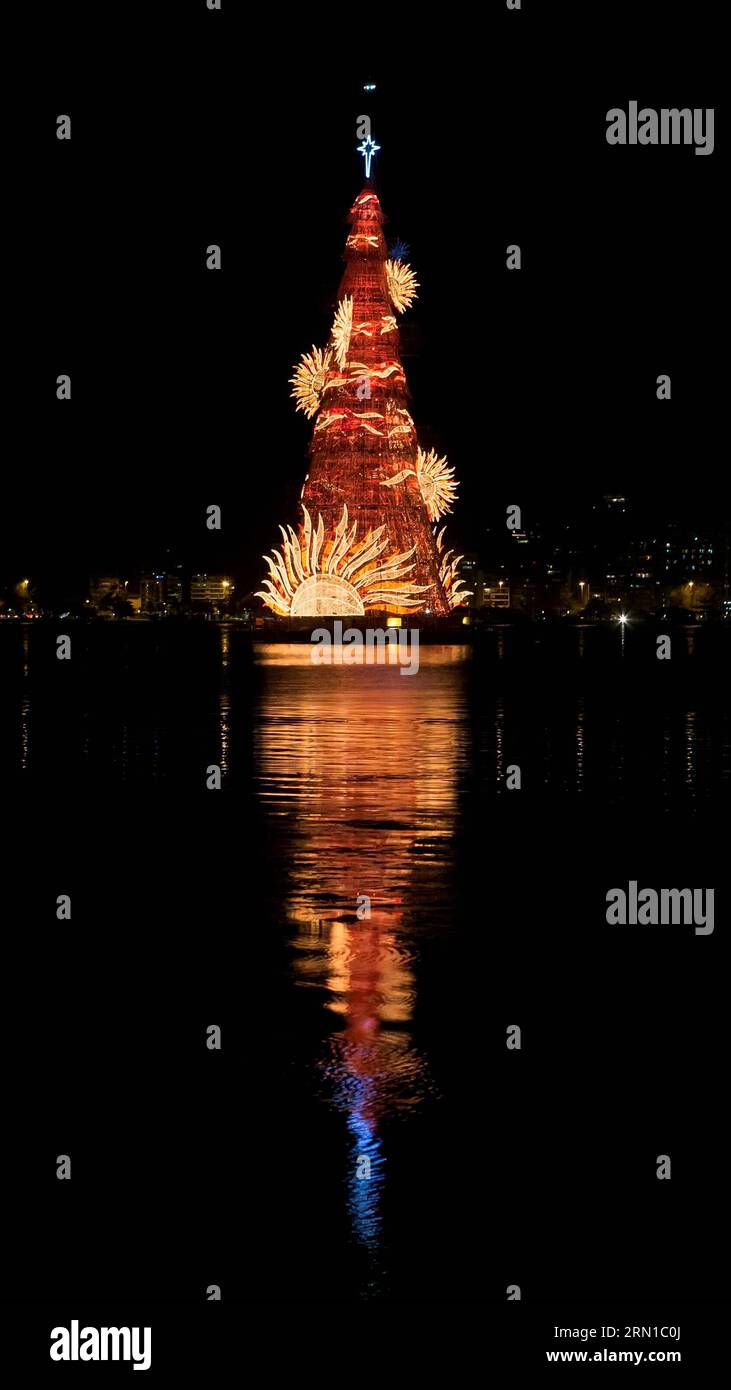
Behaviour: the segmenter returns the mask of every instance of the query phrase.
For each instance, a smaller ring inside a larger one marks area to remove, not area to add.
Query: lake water
[[[720,674],[730,641],[727,631],[677,630],[671,664],[656,661],[652,634],[603,630],[494,629],[471,646],[422,646],[418,675],[376,665],[313,667],[309,646],[258,642],[234,625],[111,624],[72,628],[72,661],[56,661],[54,627],[0,623],[0,769],[10,815],[5,837],[5,874],[21,892],[8,952],[14,998],[6,1018],[10,1034],[31,1009],[30,1082],[10,1085],[32,1170],[40,1139],[77,1155],[76,1209],[90,1218],[73,1238],[75,1287],[191,1298],[200,1284],[225,1283],[230,1297],[495,1297],[520,1273],[545,1298],[580,1276],[598,1297],[612,1291],[619,1264],[596,1244],[596,1220],[635,1245],[622,1290],[685,1290],[691,1279],[677,1239],[701,1240],[681,1201],[670,1216],[634,1169],[636,1144],[655,1154],[671,1130],[689,1181],[704,1174],[716,1122],[702,1039],[714,992],[693,933],[610,935],[604,921],[605,890],[628,881],[701,883],[717,872],[731,777],[731,726]],[[34,1102],[63,1081],[63,1136]],[[120,1217],[111,1242],[96,1231],[91,1211],[112,1200]],[[145,1227],[144,1274],[124,1234]],[[61,1221],[49,1189],[34,1219]],[[56,922],[56,895],[72,896],[72,921]],[[204,1047],[209,1024],[222,1027],[221,1054]],[[505,1049],[507,1027],[523,1027],[522,1052]],[[206,789],[207,768],[222,768],[221,792]],[[507,768],[520,767],[521,788],[508,791]],[[646,1238],[637,1249],[638,1212]]]

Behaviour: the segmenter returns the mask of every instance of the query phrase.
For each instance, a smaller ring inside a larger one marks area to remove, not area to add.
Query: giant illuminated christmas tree
[[[290,617],[363,615],[367,612],[446,615],[469,596],[458,575],[459,558],[446,548],[441,520],[453,502],[457,487],[445,459],[421,448],[408,406],[408,391],[400,355],[396,314],[404,311],[414,300],[418,283],[411,268],[396,254],[390,259],[382,228],[384,217],[370,179],[351,209],[345,252],[346,265],[328,345],[303,356],[292,379],[297,407],[314,420],[310,468],[301,493],[302,519],[297,531],[281,527],[282,546],[265,558],[270,572],[259,595],[278,616]],[[362,145],[368,177],[375,145],[370,139]]]

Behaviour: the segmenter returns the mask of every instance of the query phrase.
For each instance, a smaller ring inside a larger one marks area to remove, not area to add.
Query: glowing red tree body
[[[271,575],[261,596],[277,614],[295,616],[353,614],[374,611],[444,615],[460,600],[457,562],[444,555],[431,523],[448,511],[455,490],[444,461],[421,451],[408,404],[408,391],[400,355],[396,312],[408,306],[416,288],[413,273],[399,262],[390,261],[382,228],[384,219],[376,193],[366,187],[353,204],[345,253],[346,264],[329,348],[304,359],[294,379],[299,408],[316,417],[310,454],[310,469],[302,490],[303,522],[296,536],[291,527],[282,530],[283,547],[267,560]]]

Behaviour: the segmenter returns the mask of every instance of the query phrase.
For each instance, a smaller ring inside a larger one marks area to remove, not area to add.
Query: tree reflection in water
[[[286,894],[296,985],[319,991],[324,1008],[343,1023],[331,1033],[317,1066],[330,1104],[345,1114],[351,1140],[347,1163],[347,1207],[353,1237],[369,1258],[371,1293],[378,1290],[382,1236],[382,1201],[387,1165],[383,1131],[389,1120],[414,1112],[434,1090],[426,1060],[413,1045],[410,1025],[414,1010],[419,936],[449,903],[458,776],[465,757],[464,647],[422,648],[419,674],[407,680],[388,666],[314,667],[307,647],[275,645],[259,647],[259,659],[266,667],[255,738],[258,786],[274,833],[287,841],[288,884]]]

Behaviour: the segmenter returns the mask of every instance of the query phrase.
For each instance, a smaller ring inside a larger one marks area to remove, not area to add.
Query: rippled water
[[[490,633],[481,648],[422,646],[417,677],[377,665],[313,667],[308,646],[256,643],[236,628],[137,629],[120,625],[78,631],[70,670],[55,662],[51,631],[40,626],[1,632],[0,761],[6,783],[31,799],[56,797],[65,780],[112,801],[123,788],[130,856],[157,835],[178,864],[183,822],[204,823],[204,769],[216,762],[223,770],[221,852],[227,873],[246,843],[259,847],[263,885],[259,920],[288,953],[283,982],[241,957],[242,1001],[271,992],[273,1017],[294,1022],[281,1044],[285,1065],[305,1070],[299,1100],[328,1183],[348,1222],[339,1235],[336,1212],[330,1216],[329,1261],[343,1241],[343,1276],[350,1291],[372,1297],[419,1279],[418,1261],[431,1260],[430,1281],[448,1277],[449,1222],[427,1251],[417,1248],[423,1219],[408,1207],[418,1189],[439,1229],[433,1176],[415,1175],[412,1145],[427,1142],[451,1178],[451,1191],[479,1183],[454,1134],[458,1104],[479,1115],[483,1107],[483,1032],[499,1014],[485,1002],[515,990],[523,967],[522,922],[541,921],[540,899],[558,871],[591,878],[593,855],[612,862],[631,822],[689,815],[727,800],[731,769],[729,715],[716,678],[719,637],[709,657],[692,632],[682,638],[683,658],[669,678],[601,633]],[[542,944],[533,945],[532,988],[540,989]],[[521,794],[506,790],[507,769],[521,766]],[[585,931],[586,906],[577,887],[576,919]],[[361,1253],[354,1270],[348,1264],[347,1245]],[[150,805],[150,789],[170,799]]]
[[[350,1142],[347,1199],[354,1237],[375,1255],[380,1235],[380,1198],[388,1164],[379,1133],[382,1118],[418,1106],[434,1089],[427,1061],[413,1044],[409,1031],[415,1000],[413,906],[444,899],[457,807],[458,785],[467,754],[464,666],[469,654],[465,647],[429,648],[422,652],[419,679],[402,678],[398,669],[375,666],[313,668],[307,647],[260,646],[256,659],[267,668],[254,734],[255,772],[265,814],[277,835],[286,830],[285,909],[294,948],[293,973],[296,987],[320,991],[323,1007],[338,1017],[340,1030],[330,1035],[322,1065],[322,1094],[346,1115]]]

